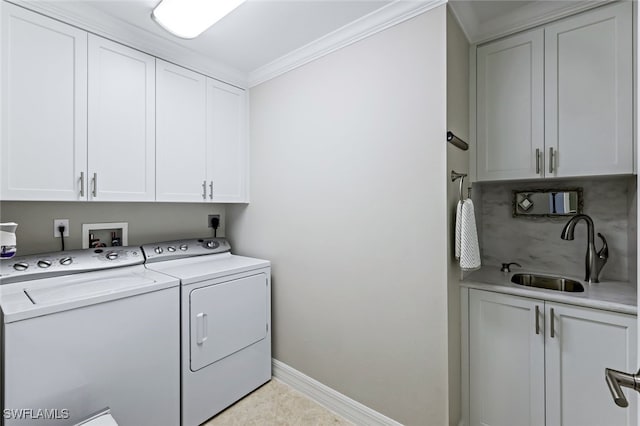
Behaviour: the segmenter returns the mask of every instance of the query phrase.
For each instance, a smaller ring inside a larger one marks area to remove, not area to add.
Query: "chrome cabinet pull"
[[[554,310],[552,307],[550,310],[550,337],[553,338],[555,337],[555,317]]]
[[[553,147],[550,147],[549,150],[549,173],[553,173],[554,171],[554,151]]]
[[[211,181],[209,186],[210,188],[210,193],[209,197],[212,201],[213,197],[213,181]]]
[[[203,200],[206,200],[206,188],[207,184],[205,179],[202,184],[202,196]]]
[[[540,174],[540,150],[538,147],[536,150],[536,174]]]
[[[540,333],[539,322],[539,318],[540,314],[539,311],[539,307],[537,304],[535,307],[535,329],[536,335],[539,335]]]
[[[93,176],[92,182],[93,184],[92,195],[93,197],[97,197],[97,173],[94,173]]]
[[[84,183],[84,172],[80,172],[80,197],[84,197],[85,196]]]

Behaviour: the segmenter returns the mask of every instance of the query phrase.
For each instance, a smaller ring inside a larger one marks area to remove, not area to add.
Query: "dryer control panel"
[[[107,247],[105,248],[97,248],[54,252],[15,257],[0,261],[0,284],[6,284],[19,281],[23,281],[104,269],[142,264],[145,260],[139,247]]]
[[[229,252],[231,248],[227,240],[223,238],[204,238],[202,239],[190,239],[169,241],[142,245],[142,249],[147,263],[157,262],[204,255],[208,255]]]

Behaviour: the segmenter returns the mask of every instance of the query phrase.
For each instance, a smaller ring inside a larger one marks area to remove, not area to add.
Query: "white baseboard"
[[[273,373],[273,377],[281,381],[328,409],[357,425],[363,425],[372,426],[376,425],[393,426],[402,426],[402,424],[346,396],[308,376],[280,361],[272,359]]]

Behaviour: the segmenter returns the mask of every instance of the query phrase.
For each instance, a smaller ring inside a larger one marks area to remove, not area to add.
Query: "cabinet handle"
[[[85,196],[84,183],[84,172],[80,172],[80,197],[84,197]]]
[[[210,188],[210,193],[209,197],[212,201],[213,197],[213,181],[211,181],[209,186]]]
[[[97,197],[97,173],[95,173],[93,174],[92,185],[93,183],[92,195],[93,197]]]
[[[536,150],[536,174],[540,174],[540,150],[538,147]]]
[[[206,200],[206,188],[207,184],[205,179],[202,184],[202,196],[203,200]]]
[[[552,307],[550,310],[550,337],[553,338],[555,337],[555,319],[554,310]]]
[[[540,312],[539,311],[539,307],[537,304],[535,307],[535,327],[536,335],[538,335],[540,334],[539,321]]]
[[[554,171],[554,151],[553,147],[550,147],[549,150],[549,173],[553,173]]]

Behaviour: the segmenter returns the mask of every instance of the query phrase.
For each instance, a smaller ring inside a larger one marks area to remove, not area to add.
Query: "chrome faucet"
[[[586,222],[588,230],[588,242],[585,266],[586,267],[585,280],[590,283],[598,283],[600,273],[608,258],[608,245],[604,236],[600,233],[596,234],[601,238],[603,245],[601,249],[597,252],[596,251],[594,240],[594,225],[593,220],[587,215],[583,214],[579,214],[572,217],[567,223],[561,233],[561,238],[565,240],[574,240],[574,229],[577,223],[582,219]]]

